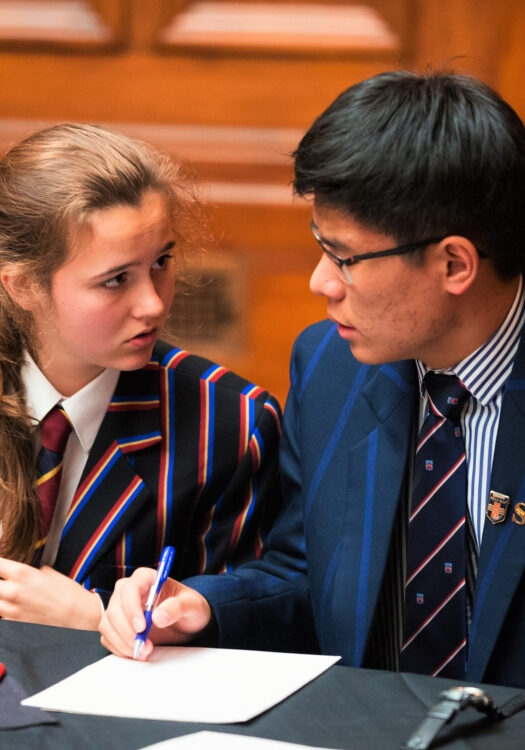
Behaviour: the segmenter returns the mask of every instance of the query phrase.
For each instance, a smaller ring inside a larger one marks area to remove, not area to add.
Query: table
[[[324,747],[353,750],[394,750],[402,745],[423,719],[428,708],[436,702],[440,691],[456,682],[424,676],[345,667],[336,665],[277,706],[247,723],[228,725],[213,725],[152,721],[59,713],[57,725],[42,725],[13,730],[0,730],[0,748],[8,750],[35,748],[42,750],[136,750],[149,744],[203,729],[232,732]],[[30,695],[48,686],[107,654],[99,641],[98,633],[0,621],[0,660],[6,664],[8,671]],[[525,710],[501,722],[490,722],[480,714],[469,708],[459,714],[451,725],[443,730],[435,746],[449,750],[523,750],[525,743]],[[521,690],[498,686],[483,686],[499,705]]]

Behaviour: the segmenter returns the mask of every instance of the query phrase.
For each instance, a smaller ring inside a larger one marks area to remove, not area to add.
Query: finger
[[[98,628],[102,636],[101,640],[104,646],[114,653],[124,656],[131,656],[133,651],[133,644],[136,632],[128,620],[124,615],[118,601],[118,594],[114,594],[106,611],[100,620]]]
[[[133,650],[136,632],[127,619],[123,615],[117,600],[119,596],[114,594],[110,603],[114,609],[113,613],[109,611],[109,606],[99,622],[98,628],[101,635],[101,641],[104,646],[114,653],[120,656],[131,657],[133,654]]]
[[[115,588],[119,595],[118,603],[124,617],[133,625],[135,632],[139,632],[145,628],[145,621],[143,612],[150,589],[155,579],[156,571],[152,569],[144,568],[139,568],[128,578],[122,579],[118,581]]]
[[[128,640],[143,630],[146,624],[143,612],[149,591],[155,577],[155,570],[140,568],[129,578],[119,580],[116,584],[114,593],[107,608],[107,615],[113,627],[117,630]]]
[[[37,570],[31,566],[15,561],[6,558],[0,557],[0,578],[5,580],[14,579]]]
[[[152,641],[148,638],[145,642],[140,652],[136,658],[140,661],[146,661],[153,651],[154,647]]]
[[[0,580],[0,616],[2,619],[19,620],[20,616],[21,606],[23,606],[24,592],[24,588],[15,580],[7,578]]]
[[[155,570],[141,568],[136,570],[131,577],[117,581],[116,586],[105,613],[100,622],[99,627],[102,636],[101,640],[104,646],[118,655],[131,656],[133,652],[133,647],[136,634],[142,631],[146,625],[143,613],[144,605],[152,583],[155,577]]]
[[[133,654],[126,648],[124,643],[123,648],[120,648],[118,642],[112,639],[108,639],[105,635],[101,634],[100,641],[102,646],[113,654],[122,658],[132,658]]]
[[[129,658],[134,658],[134,651],[136,636],[136,632],[133,630],[131,638],[124,638],[118,630],[115,630],[105,614],[99,624],[99,630],[101,634],[101,641],[102,645],[113,653],[119,656]],[[137,659],[142,661],[146,660],[153,650],[153,645],[150,639],[146,639]]]
[[[131,658],[133,654],[133,650],[128,641],[122,638],[118,631],[115,630],[107,620],[106,615],[104,615],[99,624],[99,632],[102,634],[100,639],[103,646],[110,651],[118,656]]]
[[[19,609],[17,606],[7,599],[3,599],[0,594],[0,618],[6,620],[11,620],[15,621],[20,619],[19,614]]]

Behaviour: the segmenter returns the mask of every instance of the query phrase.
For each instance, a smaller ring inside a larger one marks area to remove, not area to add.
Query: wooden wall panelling
[[[195,324],[195,305],[191,299],[176,304],[177,314],[182,310],[182,321],[172,326],[182,345],[224,363],[269,388],[283,401],[288,387],[288,358],[294,338],[302,328],[324,316],[325,305],[308,291],[308,279],[320,254],[309,230],[310,205],[306,202],[292,199],[292,167],[289,155],[303,131],[290,129],[258,129],[175,126],[132,123],[104,123],[117,130],[159,145],[196,166],[202,178],[202,197],[208,205],[217,243],[210,248],[203,261],[207,277],[222,274],[226,267],[232,277],[233,306],[241,318],[237,324],[224,326],[219,332],[226,337],[218,340],[206,336],[210,324],[205,296],[201,305],[200,336],[189,330],[187,316]],[[0,120],[0,152],[30,133],[53,122],[14,119]]]
[[[496,3],[491,0],[417,0],[413,5],[418,18],[413,30],[414,48],[414,65],[423,70],[428,64],[435,68],[446,67],[478,76],[491,85],[497,87],[499,78],[499,63],[504,52],[512,25],[514,0],[506,0]]]
[[[101,0],[0,0],[0,48],[33,51],[50,51],[58,53],[70,50],[88,52],[116,49],[123,44],[125,31],[125,0],[114,0],[108,3]]]
[[[319,249],[309,232],[310,206],[301,201],[291,205],[268,204],[257,207],[233,203],[217,205],[214,212],[216,230],[224,231],[221,244],[222,252],[226,248],[247,267],[245,311],[246,315],[243,345],[236,350],[225,353],[228,362],[254,380],[271,389],[283,403],[288,389],[288,365],[292,344],[299,331],[308,325],[326,316],[326,305],[324,300],[313,296],[308,288],[309,278],[319,258]]]
[[[495,63],[498,69],[497,80],[498,90],[504,98],[511,102],[524,121],[525,119],[525,87],[522,83],[525,79],[525,3],[521,0],[507,0],[508,20],[502,36],[498,57]]]
[[[60,56],[47,54],[41,47],[26,49],[24,54],[9,54],[9,49],[0,45],[0,109],[11,116],[68,119],[145,121],[171,123],[305,127],[340,90],[352,82],[397,64],[400,50],[364,50],[357,35],[353,40],[357,48],[340,49],[340,36],[334,34],[319,53],[312,41],[302,47],[299,55],[291,50],[297,43],[286,46],[279,34],[274,35],[273,53],[266,56],[260,44],[254,44],[241,55],[233,55],[232,50],[210,43],[207,47],[163,45],[163,55],[155,41],[161,31],[166,9],[181,6],[176,3],[169,6],[161,0],[99,0],[86,4],[107,26],[113,19],[113,33],[117,34],[118,9],[125,8],[126,14],[120,26],[122,48],[91,56],[87,63],[84,48],[70,40],[70,46]],[[380,18],[390,37],[398,39],[399,33]],[[277,3],[277,9],[290,3]],[[252,4],[236,3],[242,8]]]
[[[360,0],[293,0],[241,1],[232,4],[245,25],[243,33],[229,27],[222,36],[209,31],[214,12],[217,24],[229,9],[221,0],[62,0],[97,21],[97,28],[109,29],[109,37],[88,44],[73,33],[63,40],[10,41],[2,34],[0,1],[0,109],[5,119],[0,121],[0,148],[47,121],[77,120],[104,123],[163,146],[190,161],[202,175],[218,241],[207,258],[211,272],[232,271],[234,301],[247,309],[241,325],[230,327],[226,343],[202,342],[205,352],[242,371],[284,398],[288,380],[287,369],[290,347],[299,329],[324,315],[324,304],[308,292],[308,278],[318,258],[318,250],[308,231],[309,206],[291,201],[291,152],[312,120],[348,85],[387,69],[448,64],[482,76],[525,109],[525,95],[521,93],[524,62],[525,4],[519,0]],[[361,18],[361,29],[375,30],[369,37],[353,28],[344,37],[337,26],[330,31],[328,20],[340,7],[340,19]],[[193,36],[176,22],[184,17],[195,22]],[[290,10],[300,15],[301,24],[294,24]],[[263,34],[261,18],[270,22]]]
[[[377,56],[399,50],[401,43],[400,35],[391,27],[375,4],[300,2],[238,2],[215,0],[198,0],[181,4],[164,0],[165,17],[169,6],[173,7],[173,14],[166,26],[158,31],[159,44],[174,49],[205,50],[209,53],[230,52],[251,52],[259,55],[278,54],[281,58],[296,54],[320,57],[327,54],[348,55],[364,54]],[[407,4],[402,0],[390,4],[398,8]]]
[[[251,127],[306,127],[345,86],[396,65],[392,62],[337,60],[288,60],[285,66],[280,60],[244,59],[196,59],[188,55],[154,57],[140,53],[122,54],[110,60],[96,55],[86,60],[84,56],[24,55],[6,52],[0,55],[0,109],[6,116],[101,121],[113,120],[161,123],[236,125]]]
[[[487,0],[413,0],[414,20],[410,44],[413,67],[422,71],[427,65],[436,68],[445,67],[477,76],[496,89],[517,111],[525,120],[525,91],[523,84],[525,73],[525,3],[521,0],[501,0],[497,3]]]
[[[322,38],[315,34],[315,11],[340,5],[342,18],[355,3],[306,3],[311,5],[310,32],[288,25],[288,39],[279,34],[279,19],[291,3],[274,3],[269,15],[274,19],[264,40],[252,34],[250,44],[239,44],[239,34],[226,44],[208,39],[207,44],[183,43],[161,32],[171,28],[176,15],[192,9],[196,3],[161,0],[92,0],[88,5],[121,43],[94,50],[73,42],[55,54],[44,46],[10,48],[0,45],[0,110],[10,119],[0,122],[0,144],[6,147],[24,133],[49,121],[74,120],[101,122],[164,146],[194,164],[209,187],[206,191],[219,244],[208,253],[207,265],[219,277],[226,267],[232,271],[234,302],[247,305],[241,325],[228,328],[228,339],[220,343],[188,340],[188,344],[246,373],[248,377],[272,389],[282,401],[287,389],[289,351],[298,330],[324,315],[324,304],[308,292],[308,280],[319,251],[308,230],[309,206],[293,204],[291,193],[291,162],[289,156],[306,127],[346,85],[399,63],[406,41],[406,0],[372,3],[369,16],[383,35],[383,42],[354,34],[347,46],[336,28]],[[295,3],[295,12],[304,14],[304,4]],[[237,12],[251,3],[236,3]]]

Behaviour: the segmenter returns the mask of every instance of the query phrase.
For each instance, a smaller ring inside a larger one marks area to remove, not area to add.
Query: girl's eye
[[[152,268],[156,270],[159,269],[164,269],[167,265],[169,260],[173,258],[173,254],[163,254],[153,263]]]
[[[126,279],[126,273],[121,273],[113,277],[102,282],[101,286],[106,289],[115,289],[122,285]]]

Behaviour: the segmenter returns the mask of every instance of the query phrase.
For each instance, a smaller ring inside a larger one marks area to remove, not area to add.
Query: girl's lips
[[[139,334],[127,341],[132,346],[136,348],[140,348],[148,346],[155,342],[157,335],[157,329],[152,329]]]

